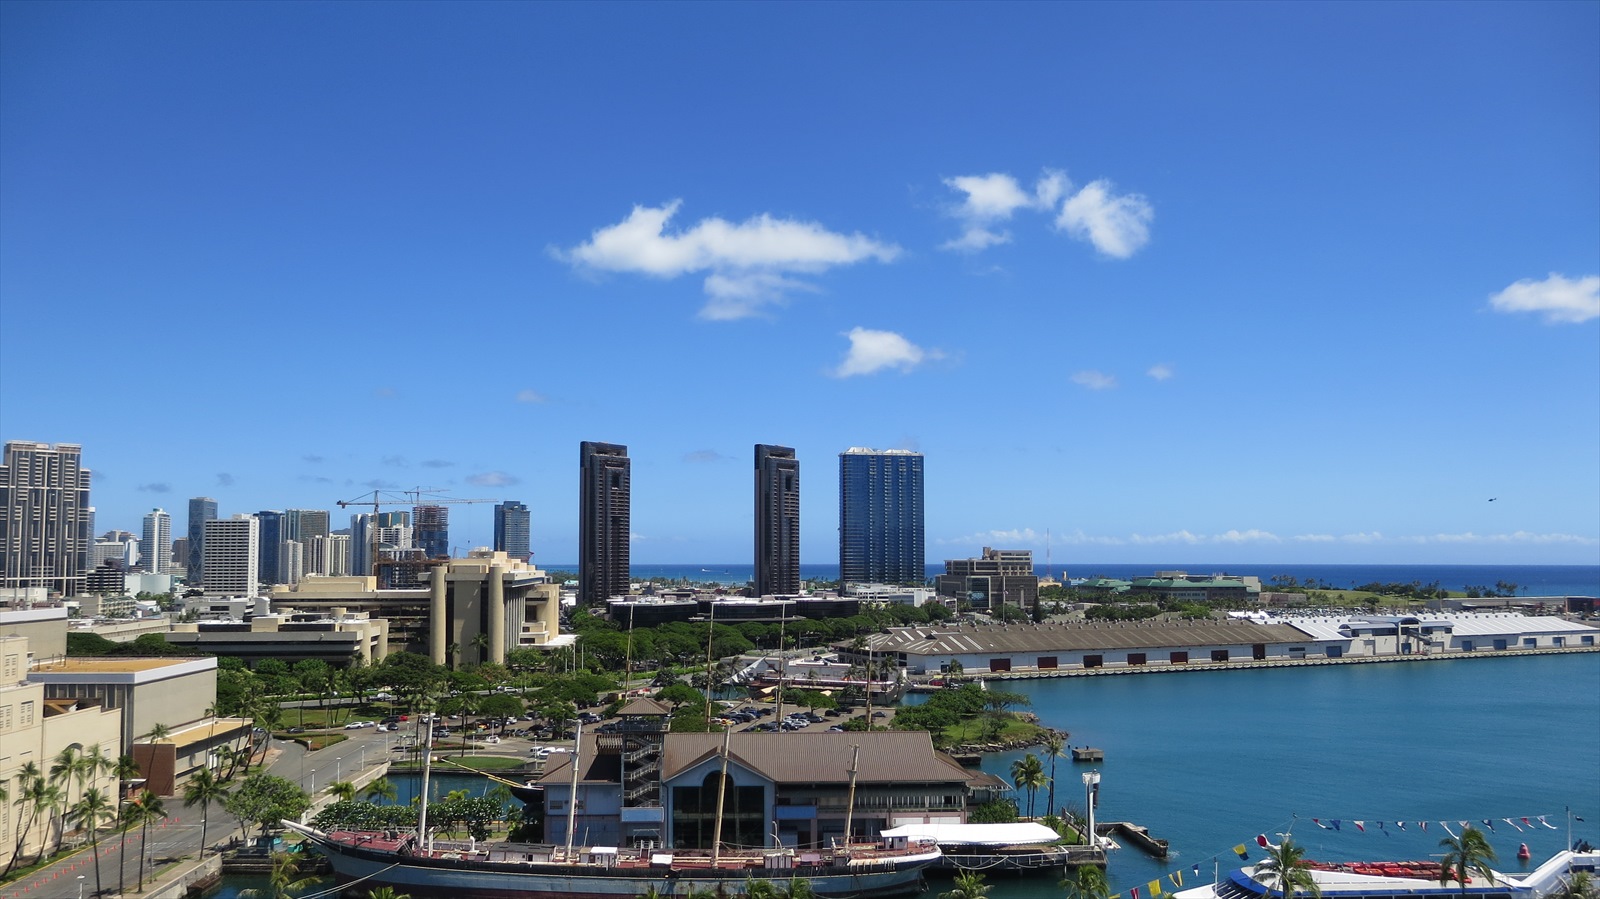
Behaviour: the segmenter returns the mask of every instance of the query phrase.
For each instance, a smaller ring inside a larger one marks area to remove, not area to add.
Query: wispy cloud
[[[530,389],[523,389],[516,394],[515,398],[517,403],[532,404],[541,404],[546,402],[547,398],[540,392]]]
[[[381,458],[382,465],[394,467],[408,467],[408,463],[405,457],[401,455],[388,455]]]
[[[1030,528],[1023,529],[989,530],[953,538],[939,538],[935,542],[942,545],[988,546],[999,548],[1015,548],[1042,545],[1046,542],[1044,536]]]
[[[908,372],[927,361],[943,357],[942,352],[917,346],[898,333],[857,327],[846,334],[851,345],[844,359],[831,373],[839,378],[871,374],[887,368]]]
[[[397,394],[397,389],[391,386],[379,386],[373,390],[373,396],[380,398],[394,398]]]
[[[429,459],[420,463],[421,467],[437,469],[453,467],[455,463],[449,460],[437,459]]]
[[[308,463],[315,464],[319,464],[326,460],[324,456],[313,454],[302,455],[302,460]]]
[[[1538,533],[1523,531],[1502,534],[1448,533],[1388,536],[1378,531],[1353,532],[1341,534],[1313,533],[1297,534],[1286,538],[1267,530],[1251,528],[1212,533],[1195,532],[1185,529],[1155,534],[1132,533],[1125,536],[1088,534],[1080,530],[1055,534],[1054,541],[1065,545],[1134,546],[1184,545],[1191,546],[1216,545],[1315,544],[1341,544],[1365,546],[1392,545],[1481,545],[1485,546],[1542,545],[1600,546],[1600,537],[1558,533]],[[994,531],[989,534],[1001,535],[1009,532]],[[987,539],[980,533],[975,539]]]
[[[393,482],[381,479],[372,479],[361,483],[364,486],[376,490],[391,490],[398,489],[399,485]]]
[[[1114,376],[1095,370],[1083,370],[1072,375],[1070,380],[1074,383],[1092,390],[1104,390],[1113,388],[1117,386],[1117,381]]]
[[[1519,281],[1490,297],[1490,306],[1494,311],[1507,313],[1534,313],[1542,315],[1546,324],[1578,324],[1600,317],[1600,274],[1571,280],[1552,272],[1547,279],[1540,281],[1529,279]]]
[[[723,461],[729,458],[729,457],[713,449],[701,449],[684,454],[683,461],[689,463],[709,463]]]
[[[940,245],[939,249],[972,254],[1013,240],[1011,232],[1001,226],[1021,210],[1053,215],[1053,227],[1077,239],[1091,243],[1100,253],[1124,260],[1146,245],[1155,211],[1147,199],[1137,194],[1117,194],[1111,180],[1098,179],[1075,191],[1065,172],[1046,169],[1028,190],[1012,175],[998,172],[945,178],[943,184],[963,195],[961,201],[947,211],[964,225],[961,235]]]
[[[1067,200],[1056,220],[1056,226],[1077,238],[1087,240],[1103,254],[1121,259],[1129,258],[1149,241],[1149,224],[1154,218],[1154,209],[1143,196],[1135,194],[1116,195],[1111,181],[1102,179],[1092,182]]]
[[[495,470],[471,474],[466,477],[467,482],[476,486],[489,487],[496,487],[511,486],[520,483],[520,479],[503,471]]]
[[[666,228],[682,203],[678,199],[658,207],[637,205],[623,222],[595,230],[589,240],[568,250],[551,248],[555,258],[579,268],[595,271],[636,273],[666,279],[705,272],[705,291],[710,298],[699,315],[710,320],[732,320],[755,315],[767,306],[783,303],[794,290],[816,289],[793,275],[817,275],[835,267],[867,261],[892,262],[900,253],[900,247],[856,233],[833,232],[819,223],[762,214],[737,223],[714,217],[703,219],[687,229],[670,232]]]
[[[227,472],[219,472],[216,476],[216,485],[225,487],[234,485],[235,479],[233,475]]]
[[[1158,381],[1165,381],[1173,377],[1174,373],[1174,368],[1170,364],[1163,363],[1154,365],[1148,369],[1146,373],[1148,377]]]
[[[172,489],[169,483],[161,482],[152,482],[139,485],[136,489],[142,492],[156,493],[161,494],[169,493]]]

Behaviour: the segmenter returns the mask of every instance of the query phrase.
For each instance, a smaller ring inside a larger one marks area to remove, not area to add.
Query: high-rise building
[[[936,589],[940,596],[953,598],[979,611],[996,610],[1008,605],[1031,611],[1037,602],[1038,578],[1034,573],[1031,550],[999,550],[985,546],[979,558],[945,560],[945,573],[936,577]]]
[[[904,450],[879,451],[855,446],[840,455],[840,576],[843,581],[860,583],[923,584],[927,578],[924,566],[923,458],[921,453]]]
[[[259,568],[257,574],[258,582],[265,584],[278,583],[280,547],[283,537],[284,512],[272,510],[264,510],[256,513],[258,524],[258,542],[257,555]]]
[[[0,464],[0,585],[11,587],[43,587],[63,595],[77,595],[87,570],[93,532],[92,509],[89,505],[90,470],[81,467],[81,445],[7,441]]]
[[[304,566],[304,573],[333,577],[344,577],[350,575],[350,554],[351,538],[345,534],[321,536],[314,535],[305,539]]]
[[[155,508],[143,518],[143,534],[140,544],[143,570],[156,574],[170,574],[172,545],[171,532],[171,515],[160,508]]]
[[[189,499],[187,529],[189,555],[186,561],[187,570],[186,579],[190,585],[203,584],[203,564],[204,522],[218,518],[216,499],[208,497],[196,497]]]
[[[528,506],[518,501],[505,501],[494,506],[494,550],[504,552],[510,558],[525,562],[531,560],[531,515]]]
[[[123,571],[137,571],[139,558],[139,540],[132,533],[124,531],[109,531],[93,543],[90,559],[90,571],[98,568],[108,561],[112,561]]]
[[[279,569],[276,579],[276,583],[294,586],[302,580],[303,570],[304,547],[300,541],[286,540],[281,542],[279,549]]]
[[[259,523],[253,515],[235,515],[230,518],[210,520],[204,524],[204,553],[203,566],[206,573],[205,592],[209,595],[249,597],[258,594],[259,548]]]
[[[800,584],[799,565],[800,500],[799,485],[799,465],[794,448],[759,444],[754,447],[755,459],[755,587],[757,596],[798,593]]]
[[[330,516],[327,510],[289,509],[284,512],[283,539],[303,542],[314,536],[327,536],[330,532]]]
[[[586,441],[580,443],[580,492],[579,603],[600,604],[610,597],[627,594],[630,579],[631,489],[631,468],[626,446]]]
[[[440,505],[419,505],[413,508],[413,525],[412,538],[415,546],[422,549],[428,558],[450,557],[448,525],[448,507]]]

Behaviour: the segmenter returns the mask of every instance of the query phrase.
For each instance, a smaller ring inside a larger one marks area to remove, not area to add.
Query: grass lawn
[[[945,746],[969,743],[1005,742],[1016,740],[1032,740],[1042,735],[1046,729],[1009,715],[1005,719],[1002,727],[997,735],[989,730],[989,721],[984,718],[974,718],[946,728],[938,736],[938,743]]]
[[[476,771],[502,771],[522,768],[530,763],[526,760],[514,757],[496,756],[469,756],[464,758],[435,754],[436,761],[433,767],[434,772],[459,767],[469,768]],[[403,764],[397,763],[392,765],[392,768],[420,768],[420,762],[407,761]],[[438,762],[442,758],[448,758],[448,762]]]

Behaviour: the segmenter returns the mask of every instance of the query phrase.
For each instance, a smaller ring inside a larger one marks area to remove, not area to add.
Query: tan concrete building
[[[140,765],[148,787],[161,795],[172,795],[178,783],[200,767],[217,765],[217,750],[226,745],[242,746],[249,738],[252,721],[242,718],[213,718],[207,713],[216,702],[217,660],[213,657],[185,659],[113,657],[72,658],[41,661],[28,675],[30,681],[41,683],[47,700],[97,703],[118,718],[121,742],[115,754],[130,753]],[[149,737],[158,725],[168,730],[168,737],[153,739]]]
[[[504,661],[506,650],[518,648],[549,649],[572,645],[574,638],[559,632],[559,588],[544,571],[501,552],[477,551],[467,558],[451,560],[431,569],[429,586],[424,589],[378,589],[375,577],[307,577],[293,587],[278,587],[272,594],[274,603],[309,611],[341,609],[388,620],[388,645],[430,656],[436,663],[457,665]]]
[[[303,611],[284,609],[274,613],[253,616],[249,619],[206,620],[174,624],[163,634],[168,643],[222,656],[239,658],[251,665],[263,659],[276,658],[290,664],[303,659],[318,659],[336,666],[347,666],[358,660],[365,666],[381,661],[389,652],[389,621],[371,617],[369,612],[351,612],[341,606],[325,611]]]
[[[23,800],[22,773],[32,764],[46,777],[56,757],[69,748],[90,753],[96,746],[103,755],[115,759],[122,744],[121,716],[94,700],[47,699],[44,684],[29,677],[30,639],[17,635],[0,636],[0,783],[10,791],[10,800],[0,804],[0,869],[8,863],[23,831],[27,831],[20,850],[26,859],[37,853],[50,828],[41,825],[53,820],[46,810],[29,826],[32,808]],[[99,774],[94,780],[82,783],[70,777],[57,782],[69,805],[76,802],[84,789],[99,788],[114,800],[117,786]]]

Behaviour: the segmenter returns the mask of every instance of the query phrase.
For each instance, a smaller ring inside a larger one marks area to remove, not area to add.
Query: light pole
[[[360,769],[363,770],[365,766],[364,761],[364,753],[365,747],[363,746],[359,748],[360,756]]]
[[[1086,788],[1086,807],[1088,811],[1088,836],[1091,847],[1098,848],[1098,838],[1095,828],[1095,812],[1097,801],[1098,786],[1101,778],[1100,771],[1092,770],[1081,775]]]
[[[316,771],[314,767],[310,772],[310,792],[314,797],[316,793],[316,777],[315,779]]]
[[[82,899],[84,886],[85,875],[77,875],[78,895],[78,899]]]
[[[336,757],[336,782],[342,781],[342,757]]]

